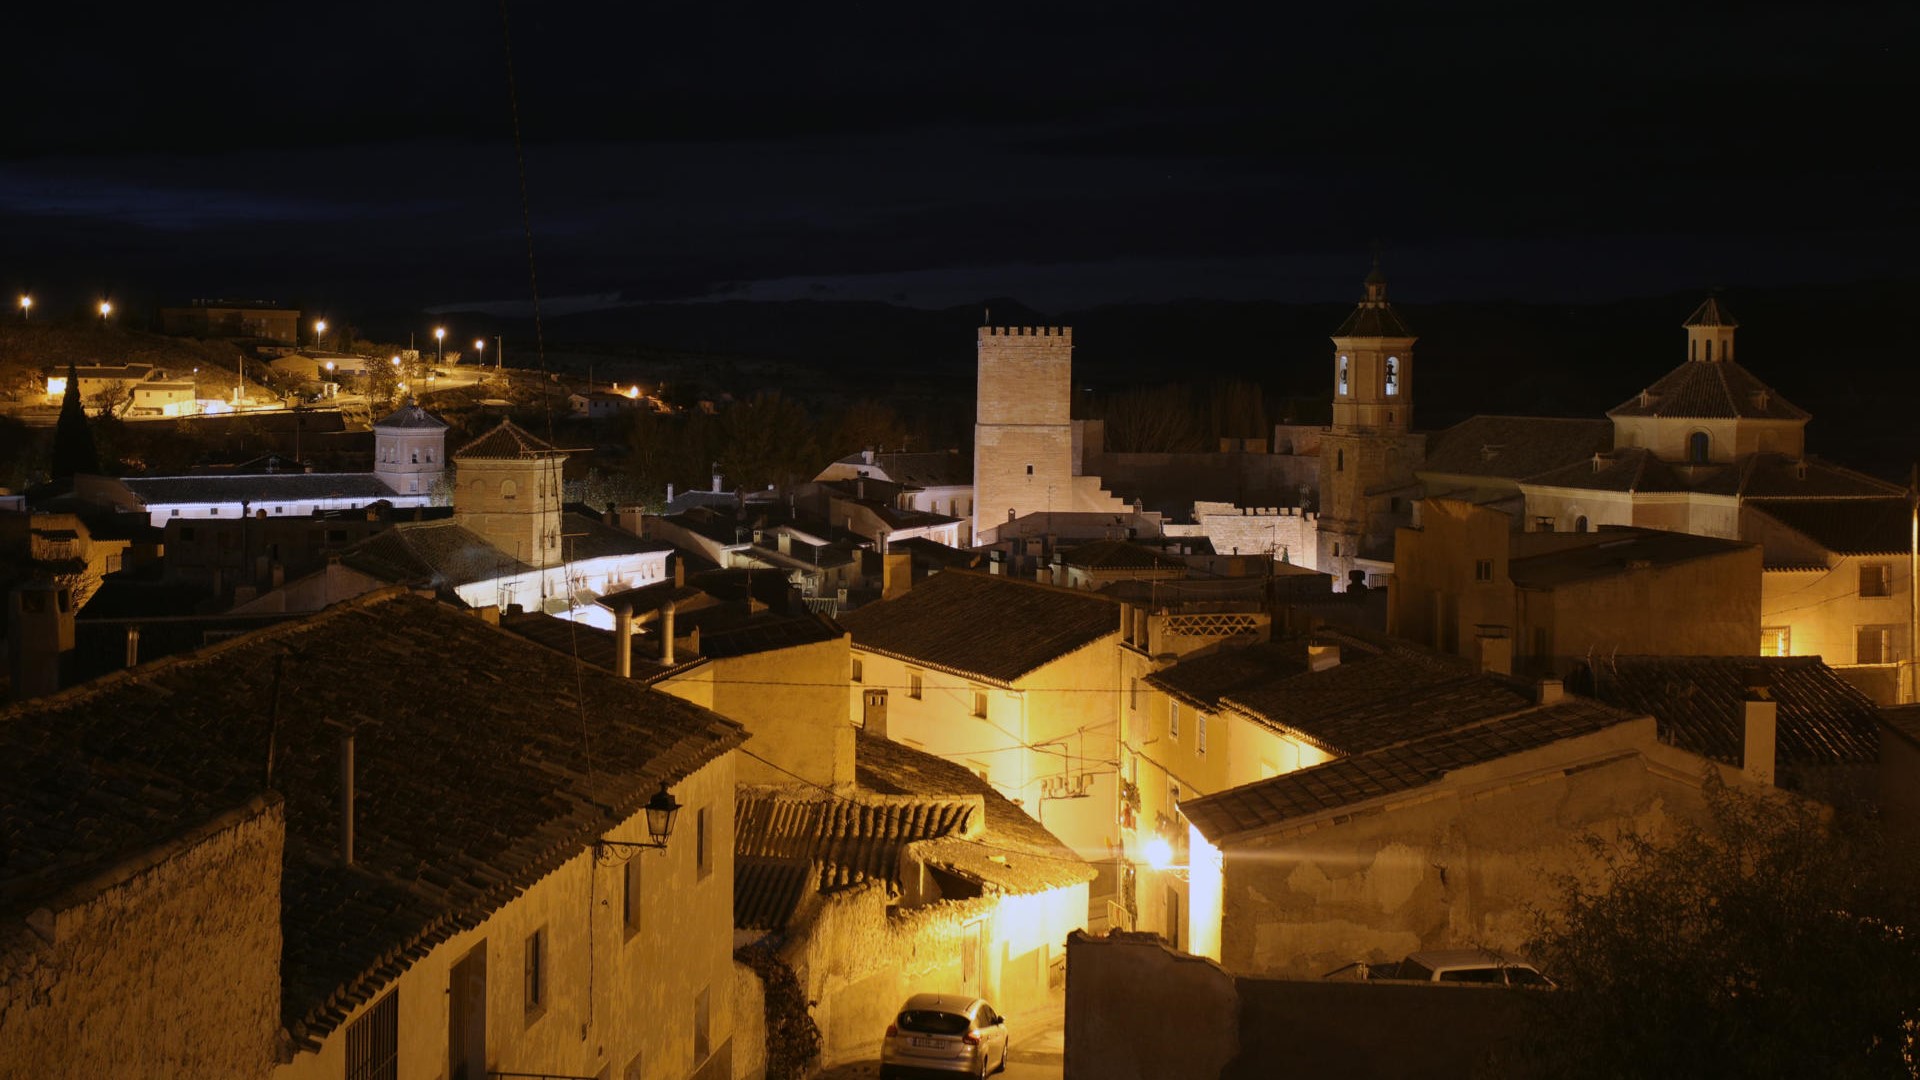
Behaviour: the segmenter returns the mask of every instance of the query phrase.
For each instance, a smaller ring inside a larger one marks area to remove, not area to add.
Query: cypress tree
[[[70,362],[65,394],[54,434],[51,475],[56,480],[72,477],[77,474],[99,474],[100,466],[97,450],[80,397],[76,367]]]

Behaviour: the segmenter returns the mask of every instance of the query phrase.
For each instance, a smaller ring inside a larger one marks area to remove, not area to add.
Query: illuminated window
[[[919,701],[923,696],[923,680],[921,674],[916,672],[909,672],[908,677],[908,697]]]
[[[1891,566],[1884,564],[1860,565],[1858,595],[1862,597],[1884,597],[1892,595],[1891,580]]]
[[[1783,657],[1791,655],[1790,648],[1790,627],[1764,627],[1761,632],[1760,655],[1764,657]]]
[[[1887,664],[1898,663],[1902,658],[1904,638],[1907,629],[1903,623],[1890,625],[1864,626],[1858,628],[1856,638],[1856,664]]]
[[[975,690],[972,695],[972,716],[984,719],[987,715],[987,694],[983,691]]]
[[[1337,394],[1341,396],[1347,395],[1349,391],[1349,361],[1347,356],[1341,355],[1338,360],[1337,385]]]
[[[1398,362],[1397,357],[1388,357],[1386,361],[1385,376],[1385,393],[1390,396],[1397,395],[1398,391]]]

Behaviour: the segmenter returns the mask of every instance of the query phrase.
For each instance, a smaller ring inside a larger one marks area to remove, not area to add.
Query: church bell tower
[[[1387,283],[1377,264],[1365,280],[1362,301],[1333,334],[1332,424],[1322,437],[1318,569],[1334,574],[1337,587],[1345,587],[1354,569],[1369,570],[1359,562],[1390,563],[1394,529],[1409,522],[1415,482],[1414,471],[1424,459],[1424,436],[1412,434],[1414,335],[1387,300]]]

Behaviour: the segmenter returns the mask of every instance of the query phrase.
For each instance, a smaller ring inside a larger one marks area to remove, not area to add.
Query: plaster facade
[[[303,1052],[274,1073],[275,1080],[336,1080],[345,1074],[349,1029],[390,994],[398,994],[398,1076],[462,1080],[453,1058],[454,1013],[481,1017],[476,1042],[484,1051],[463,1073],[470,1080],[482,1080],[489,1071],[662,1080],[730,1076],[735,1023],[732,906],[734,754],[729,752],[670,788],[683,807],[666,851],[642,850],[631,857],[638,886],[638,928],[629,934],[623,904],[627,866],[617,854],[598,861],[587,849],[472,928],[452,934],[369,1002],[352,1010],[316,1052]],[[543,934],[545,1002],[528,1007],[528,939]],[[607,831],[611,839],[647,839],[643,811]],[[697,1028],[706,1031],[706,1054],[695,1055]],[[703,820],[707,859],[698,857]]]
[[[549,567],[561,562],[562,456],[558,451],[526,458],[494,458],[462,457],[457,462],[454,502],[457,518],[496,548],[535,568]]]
[[[1219,959],[1233,972],[1314,979],[1351,960],[1388,961],[1422,949],[1479,946],[1518,950],[1529,936],[1529,910],[1556,899],[1552,876],[1589,867],[1582,834],[1656,833],[1670,821],[1705,813],[1700,787],[1709,767],[1730,784],[1750,784],[1736,771],[1660,744],[1652,718],[1641,718],[1488,763],[1462,768],[1427,786],[1291,821],[1264,832],[1227,838],[1223,847],[1195,857],[1196,877],[1203,863],[1218,859],[1222,905]]]
[[[852,663],[849,635],[831,640],[712,659],[654,684],[656,688],[712,710],[745,726],[751,734],[754,757],[743,755],[737,770],[742,784],[789,784],[797,777],[821,786],[840,787],[854,782],[856,729],[845,689]],[[757,760],[764,757],[779,767]]]
[[[277,797],[260,797],[160,847],[117,865],[0,932],[0,1076],[209,1076],[262,1079],[270,1074],[280,1050],[280,879],[285,830],[282,804]]]

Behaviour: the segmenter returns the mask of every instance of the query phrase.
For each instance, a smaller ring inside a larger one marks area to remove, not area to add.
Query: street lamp
[[[19,305],[22,311],[23,319],[29,318],[33,302],[31,296],[23,294],[19,299]]]
[[[324,334],[327,328],[327,323],[325,319],[316,320],[315,327],[315,344],[316,348],[324,348]]]
[[[609,853],[629,857],[644,849],[665,849],[681,807],[669,790],[667,782],[662,780],[659,791],[645,805],[648,832],[651,838],[649,842],[605,839],[596,840],[594,845],[596,858],[603,857]]]
[[[484,339],[476,339],[474,345],[476,352],[476,365],[484,367]]]
[[[98,314],[104,320],[110,316],[113,310],[113,306],[110,301],[105,300],[101,300],[98,305]]]
[[[434,335],[436,339],[437,363],[444,363],[444,355],[443,344],[446,331],[444,327],[436,327],[434,331]]]

